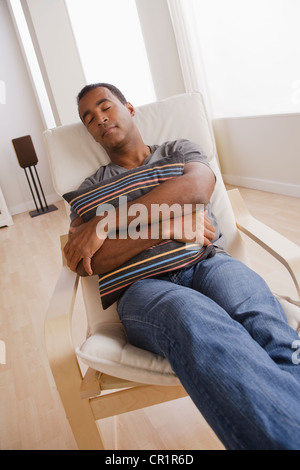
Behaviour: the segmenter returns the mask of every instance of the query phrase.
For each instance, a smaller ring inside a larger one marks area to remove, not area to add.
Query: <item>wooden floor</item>
[[[53,381],[46,357],[43,336],[43,328],[46,309],[60,270],[60,258],[59,235],[68,231],[68,222],[63,203],[58,202],[59,211],[31,219],[27,213],[14,216],[14,226],[0,229],[0,340],[6,344],[6,364],[0,364],[0,450],[16,450],[77,449]],[[119,449],[183,450],[206,449],[224,449],[188,397],[173,402],[130,413],[119,417],[117,423]],[[266,223],[300,245],[300,200],[298,199],[245,189],[240,189],[251,212]],[[255,255],[254,266],[266,279],[274,291],[295,297],[295,290],[284,268],[263,253],[261,249],[254,250],[252,242],[248,247]],[[75,311],[74,333],[78,343],[84,340],[86,324],[79,318],[83,300],[79,299]]]

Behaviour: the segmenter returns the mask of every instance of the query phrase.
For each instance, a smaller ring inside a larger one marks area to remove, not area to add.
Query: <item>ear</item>
[[[135,115],[135,109],[133,105],[129,102],[128,101],[125,105],[126,107],[129,111],[132,117],[136,116]]]

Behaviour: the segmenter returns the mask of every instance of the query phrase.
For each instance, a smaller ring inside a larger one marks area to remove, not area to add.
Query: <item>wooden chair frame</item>
[[[79,278],[64,264],[48,309],[45,325],[45,341],[50,364],[54,379],[73,433],[79,449],[105,449],[104,442],[96,421],[101,419],[154,405],[186,396],[186,392],[182,386],[166,386],[146,385],[127,381],[106,375],[89,368],[83,378],[74,349],[71,332],[71,325],[73,310]],[[238,190],[227,191],[236,219],[237,227],[281,262],[288,270],[294,282],[300,300],[300,248],[290,241],[254,218],[249,212]],[[62,244],[66,241],[63,237]],[[111,448],[116,448],[114,443]]]

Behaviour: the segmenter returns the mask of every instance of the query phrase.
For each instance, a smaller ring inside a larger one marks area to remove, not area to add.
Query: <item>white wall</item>
[[[261,190],[298,197],[300,197],[300,141],[299,137],[300,121],[300,114],[262,116],[240,118],[218,119],[213,121],[214,129],[223,178],[226,183]]]
[[[35,208],[23,169],[19,167],[12,144],[11,139],[27,135],[31,135],[39,160],[37,167],[48,203],[53,203],[59,199],[55,193],[49,175],[49,169],[42,136],[43,125],[31,84],[8,9],[6,1],[0,0],[0,79],[6,83],[6,104],[0,104],[0,184],[9,210],[12,215]]]

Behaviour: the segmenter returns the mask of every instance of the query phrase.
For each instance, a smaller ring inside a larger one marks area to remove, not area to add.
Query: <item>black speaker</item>
[[[32,140],[30,135],[14,139],[12,141],[18,161],[21,168],[26,168],[31,166],[35,166],[38,162],[38,160]]]

